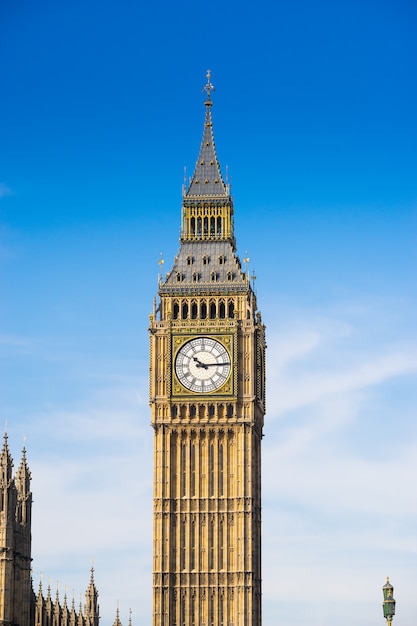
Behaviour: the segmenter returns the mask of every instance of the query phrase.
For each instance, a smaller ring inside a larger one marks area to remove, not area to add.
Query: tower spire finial
[[[207,93],[207,100],[205,101],[205,105],[209,107],[210,106],[212,105],[211,98],[211,91],[215,91],[214,85],[211,82],[211,71],[207,69],[207,73],[206,75],[207,79],[207,83],[206,84],[203,88],[203,92],[206,91]]]

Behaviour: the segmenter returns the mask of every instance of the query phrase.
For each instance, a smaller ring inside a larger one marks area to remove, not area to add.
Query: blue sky
[[[184,165],[192,174],[203,130],[203,88],[207,68],[212,69],[214,133],[224,175],[227,167],[234,195],[238,251],[242,259],[247,250],[268,337],[268,406],[263,447],[263,534],[264,624],[320,625],[382,624],[381,588],[388,573],[395,587],[398,620],[404,626],[414,624],[417,550],[415,485],[417,477],[417,343],[416,320],[417,135],[416,110],[417,9],[412,1],[291,2],[127,2],[25,0],[0,6],[1,112],[0,184],[1,342],[0,408],[17,465],[24,434],[32,473],[34,583],[48,579],[78,601],[87,586],[93,556],[103,624],[112,624],[118,599],[124,626],[131,607],[133,624],[151,623],[152,435],[148,405],[148,318],[156,288],[160,251],[168,270],[177,251]]]

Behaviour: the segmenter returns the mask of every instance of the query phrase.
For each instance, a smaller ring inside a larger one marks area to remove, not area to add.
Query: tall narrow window
[[[191,531],[190,536],[191,534],[190,541],[191,545],[190,558],[190,569],[193,570],[195,569],[196,565],[195,565],[196,539],[195,525],[195,521],[193,520],[191,524]]]
[[[185,515],[182,520],[180,532],[181,534],[180,551],[181,549],[180,556],[180,570],[184,570],[186,566],[186,553],[187,549],[186,542],[186,526]]]
[[[218,461],[219,471],[219,496],[223,496],[224,494],[224,447],[222,443],[219,446],[219,457]]]
[[[198,311],[197,307],[197,304],[194,300],[191,305],[191,318],[196,320]]]
[[[173,623],[176,624],[177,624],[177,603],[176,590],[174,590],[174,592],[172,600],[172,609]]]
[[[215,219],[216,218],[212,217],[210,219],[210,235],[213,236],[215,235]]]
[[[213,592],[210,596],[209,604],[210,608],[209,613],[209,620],[210,626],[214,626],[215,620],[215,603],[214,594]]]
[[[178,302],[174,302],[173,313],[173,317],[174,319],[178,319],[179,317],[179,306]]]
[[[209,496],[214,496],[215,494],[215,460],[214,445],[210,443],[209,452],[209,474],[210,478],[209,483]]]
[[[195,626],[196,620],[196,600],[194,592],[191,598],[191,626]]]
[[[204,217],[204,235],[208,236],[208,217]]]
[[[186,496],[186,490],[187,468],[187,446],[184,442],[181,446],[181,496]]]
[[[191,447],[191,455],[190,464],[191,474],[190,478],[191,484],[190,486],[191,496],[195,496],[196,486],[196,458],[195,460],[196,454],[196,449],[194,444],[192,444]],[[195,412],[195,408],[194,406],[194,410]]]
[[[219,524],[219,535],[218,539],[219,545],[219,569],[224,569],[224,524],[222,519]]]
[[[219,217],[217,219],[217,235],[220,236],[221,236],[222,232],[222,219],[223,218]]]
[[[220,619],[220,626],[224,626],[224,596],[222,592],[219,597],[219,601]]]
[[[197,220],[197,236],[200,237],[201,237],[202,231],[202,221],[201,217],[198,217]]]
[[[209,526],[209,568],[210,570],[214,569],[214,520],[211,520]]]
[[[224,319],[226,316],[225,309],[225,305],[224,301],[221,301],[219,307],[219,318]]]
[[[191,217],[190,224],[191,235],[195,235],[195,227],[196,229],[195,222],[195,217]]]
[[[187,319],[188,317],[188,304],[187,302],[183,302],[182,307],[182,319]]]
[[[182,594],[181,601],[181,626],[186,626],[186,599],[184,591]]]
[[[206,301],[203,300],[200,305],[200,317],[201,319],[205,319],[207,316],[207,306]]]
[[[210,319],[215,319],[216,317],[216,303],[212,301],[211,303],[210,301]]]
[[[229,301],[228,308],[228,317],[231,319],[235,318],[234,317],[234,303],[233,301]]]

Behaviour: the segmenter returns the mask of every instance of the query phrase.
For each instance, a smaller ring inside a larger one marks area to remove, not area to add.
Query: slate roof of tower
[[[187,288],[192,288],[193,293],[212,291],[218,293],[225,291],[246,291],[250,288],[239,260],[234,251],[229,241],[183,242],[175,259],[173,267],[160,287],[159,293],[168,293],[172,294],[184,292]]]
[[[213,131],[211,109],[212,103],[209,96],[205,103],[206,109],[203,136],[198,157],[193,175],[188,189],[184,198],[201,198],[205,196],[227,198],[229,197],[229,191],[228,187],[223,180],[216,152]]]

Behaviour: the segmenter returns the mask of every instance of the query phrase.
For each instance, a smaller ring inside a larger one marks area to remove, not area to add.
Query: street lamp
[[[384,618],[387,620],[387,626],[391,626],[393,617],[395,614],[395,601],[393,597],[393,592],[394,588],[389,581],[389,577],[387,577],[386,583],[383,587],[383,592],[384,600],[382,605],[383,607]]]

